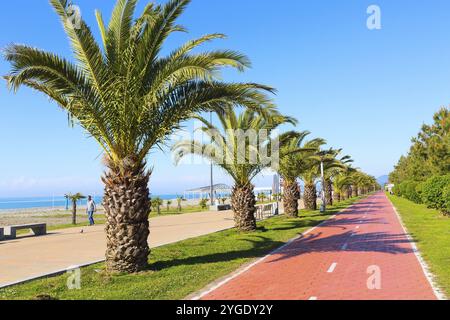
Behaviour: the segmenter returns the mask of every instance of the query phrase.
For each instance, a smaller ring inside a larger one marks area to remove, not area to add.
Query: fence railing
[[[265,204],[256,206],[256,212],[255,216],[258,221],[267,219],[276,215],[279,214],[279,203],[275,202],[273,203]]]

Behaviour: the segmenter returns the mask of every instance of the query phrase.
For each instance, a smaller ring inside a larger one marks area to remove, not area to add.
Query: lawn
[[[450,295],[450,218],[443,215],[435,210],[429,209],[424,205],[419,205],[403,198],[392,196],[388,196],[399,212],[409,232],[417,243],[417,246],[423,257],[429,266],[431,271],[436,277],[437,283],[449,297]]]
[[[34,299],[41,294],[58,299],[101,299],[147,300],[154,299],[181,299],[201,289],[213,281],[234,271],[244,264],[264,255],[281,246],[292,238],[327,219],[332,215],[347,207],[356,200],[344,202],[337,206],[329,208],[327,213],[301,211],[301,218],[291,219],[282,216],[269,219],[258,223],[258,231],[253,233],[239,233],[233,229],[179,242],[154,249],[150,257],[150,267],[148,271],[132,275],[116,275],[112,276],[105,273],[103,264],[99,264],[88,267],[82,269],[81,290],[68,290],[66,286],[68,275],[62,275],[50,278],[37,280],[24,284],[0,290],[0,299]]]

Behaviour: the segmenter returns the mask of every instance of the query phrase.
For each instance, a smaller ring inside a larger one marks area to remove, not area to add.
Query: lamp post
[[[210,188],[211,202],[211,206],[214,206],[215,204],[214,186],[213,171],[213,163],[211,160],[210,173]],[[210,122],[212,125],[212,112],[210,112]],[[213,139],[211,136],[211,144]]]
[[[325,185],[324,167],[324,163],[322,158],[321,161],[320,167],[321,171],[322,187],[322,199],[321,212],[325,212],[326,210],[326,202]]]

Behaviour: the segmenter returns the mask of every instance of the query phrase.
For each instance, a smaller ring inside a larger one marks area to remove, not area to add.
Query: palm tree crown
[[[173,147],[176,157],[176,161],[180,162],[182,158],[190,154],[198,155],[206,158],[221,168],[231,176],[235,183],[232,193],[231,200],[236,226],[240,231],[252,231],[256,230],[255,210],[256,198],[254,192],[254,188],[251,182],[262,170],[269,167],[278,168],[278,158],[273,152],[279,153],[279,146],[277,139],[272,138],[271,134],[280,126],[287,123],[297,123],[294,119],[282,115],[272,106],[263,106],[257,110],[247,108],[238,115],[232,107],[225,106],[222,111],[217,113],[221,127],[216,126],[205,118],[197,117],[205,125],[200,129],[211,138],[211,143],[204,143],[200,141],[187,140],[176,143]]]
[[[175,23],[191,0],[172,0],[162,7],[149,3],[137,20],[132,20],[138,0],[118,0],[107,28],[100,12],[96,12],[102,43],[97,44],[88,26],[82,19],[78,28],[73,26],[68,12],[69,2],[65,0],[50,0],[69,38],[77,64],[57,55],[24,45],[11,45],[5,51],[5,58],[13,64],[10,74],[5,77],[10,87],[15,90],[24,85],[42,92],[55,101],[98,141],[110,160],[117,163],[131,156],[142,162],[151,148],[162,143],[174,130],[178,129],[181,122],[190,118],[194,113],[217,108],[224,104],[254,106],[267,101],[267,97],[260,91],[271,91],[268,87],[250,83],[226,83],[217,81],[220,69],[226,65],[241,71],[250,65],[248,58],[238,52],[222,50],[193,54],[192,50],[211,40],[224,38],[223,34],[211,34],[189,42],[164,57],[161,52],[164,42],[172,33],[186,30]]]

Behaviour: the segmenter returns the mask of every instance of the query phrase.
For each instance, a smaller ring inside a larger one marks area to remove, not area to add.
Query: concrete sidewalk
[[[0,242],[0,287],[13,283],[34,278],[64,270],[71,266],[83,265],[103,260],[106,247],[106,240],[103,225],[93,227],[80,227],[50,232],[48,236],[38,237],[20,238],[13,240]],[[151,231],[149,241],[152,248],[179,241],[212,233],[234,227],[233,215],[231,211],[225,212],[209,212],[157,217],[150,219]],[[84,233],[79,232],[83,229]]]

